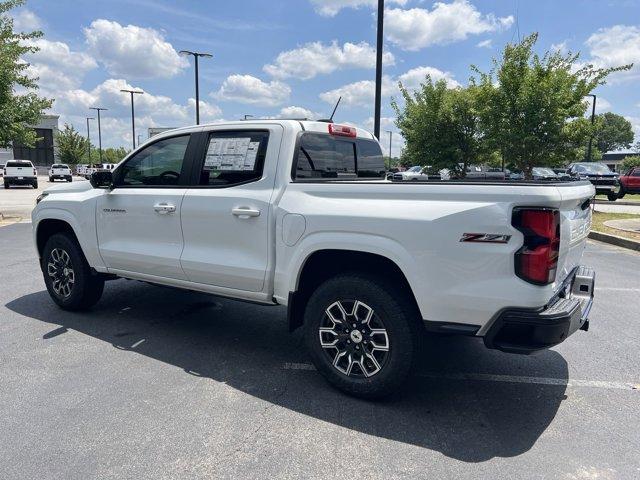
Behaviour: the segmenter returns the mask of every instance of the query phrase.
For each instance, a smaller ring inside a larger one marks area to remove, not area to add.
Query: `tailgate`
[[[591,229],[592,213],[590,200],[595,193],[593,185],[572,185],[568,184],[558,186],[562,198],[560,206],[561,220],[561,236],[558,266],[556,281],[558,286],[576,267],[580,266],[588,235]]]

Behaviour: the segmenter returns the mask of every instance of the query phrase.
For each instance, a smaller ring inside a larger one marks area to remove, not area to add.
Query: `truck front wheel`
[[[418,354],[420,342],[423,334],[417,310],[407,293],[376,276],[355,273],[336,276],[322,283],[311,296],[306,307],[304,316],[305,332],[305,341],[312,360],[317,369],[332,385],[349,394],[364,398],[379,398],[393,393],[405,382],[411,371]]]
[[[42,262],[42,268],[47,289],[54,302],[63,309],[73,311],[86,309],[96,304],[102,295],[105,280],[93,274],[76,239],[71,234],[63,232],[52,235],[47,241],[43,251]]]

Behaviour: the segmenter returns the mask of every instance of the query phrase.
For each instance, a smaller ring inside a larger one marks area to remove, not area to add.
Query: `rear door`
[[[189,157],[192,145],[191,136],[187,134],[162,139],[146,147],[122,163],[114,173],[114,188],[98,198],[96,215],[99,249],[108,269],[175,279],[186,279],[179,262],[183,241],[180,219],[181,208],[188,182],[187,177],[188,163],[184,160]]]
[[[192,185],[187,191],[182,206],[182,227],[184,238],[184,248],[181,258],[182,267],[189,281],[248,292],[259,292],[263,290],[269,259],[270,238],[273,234],[270,222],[271,213],[270,205],[283,130],[281,125],[264,125],[259,128],[251,127],[228,128],[201,133],[200,152],[194,166],[191,179]]]

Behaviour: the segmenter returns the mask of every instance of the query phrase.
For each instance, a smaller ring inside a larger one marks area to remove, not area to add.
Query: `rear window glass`
[[[357,139],[357,173],[358,177],[372,178],[379,177],[383,177],[385,173],[385,167],[383,155],[379,144],[373,140]]]
[[[28,167],[32,166],[31,162],[29,161],[9,161],[11,162],[7,162],[6,167]]]
[[[53,164],[51,168],[68,168],[68,166],[64,164]]]
[[[348,179],[356,177],[355,154],[355,143],[349,140],[337,139],[333,136],[321,134],[303,134],[298,155],[295,176],[298,179]]]
[[[336,137],[327,134],[305,133],[301,139],[294,174],[295,179],[351,180],[358,177],[365,178],[381,178],[384,173],[384,161],[379,144],[373,140],[359,139],[355,140]]]

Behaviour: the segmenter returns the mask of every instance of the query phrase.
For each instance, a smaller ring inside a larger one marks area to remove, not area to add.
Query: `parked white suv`
[[[88,182],[54,186],[44,191],[32,215],[34,239],[49,295],[62,309],[75,310],[90,307],[100,299],[105,280],[120,277],[214,294],[269,305],[287,305],[290,329],[303,326],[306,345],[316,367],[333,385],[353,395],[373,397],[392,393],[406,379],[419,353],[423,329],[482,338],[487,347],[515,353],[527,353],[556,345],[580,328],[587,329],[594,288],[594,272],[580,264],[591,222],[590,202],[595,190],[588,182],[511,182],[505,185],[479,181],[385,182],[382,150],[371,134],[353,127],[309,121],[271,120],[225,123],[174,130],[160,135],[131,153],[111,172],[95,172]]]
[[[3,171],[3,176],[4,188],[7,189],[12,185],[30,185],[34,188],[38,189],[37,171],[30,160],[9,160],[5,165]]]
[[[49,182],[53,182],[57,179],[64,180],[68,182],[72,182],[72,174],[71,170],[69,166],[65,164],[54,164],[50,166],[49,175]]]

